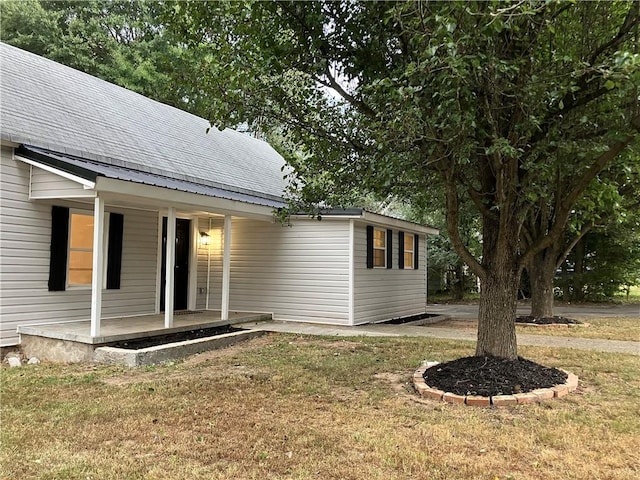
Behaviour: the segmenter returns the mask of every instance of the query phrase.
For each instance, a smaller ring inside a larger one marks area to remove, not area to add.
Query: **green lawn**
[[[15,369],[2,368],[0,478],[7,479],[430,479],[637,479],[640,457],[638,442],[640,434],[640,363],[637,356],[522,347],[519,353],[544,364],[569,369],[581,378],[579,390],[564,399],[504,409],[483,409],[419,400],[409,385],[411,374],[423,359],[446,360],[473,353],[471,343],[405,338],[358,338],[340,339],[271,334],[237,346],[200,355],[172,365],[136,369],[108,366],[43,364]]]

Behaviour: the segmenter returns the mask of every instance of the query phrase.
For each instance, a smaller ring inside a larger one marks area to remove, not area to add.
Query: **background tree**
[[[603,300],[610,299],[622,291],[629,292],[629,287],[640,284],[640,162],[622,157],[606,174],[601,176],[595,190],[601,194],[594,199],[587,196],[586,208],[596,209],[599,213],[593,221],[594,228],[581,238],[562,266],[564,273],[560,279],[559,284],[565,301]],[[609,206],[609,210],[602,210],[605,205]]]
[[[531,315],[537,318],[553,317],[554,287],[557,272],[575,247],[582,248],[585,235],[592,237],[602,234],[607,238],[615,232],[620,233],[626,225],[628,229],[628,238],[634,238],[633,226],[627,219],[634,217],[633,212],[637,207],[637,201],[633,200],[640,195],[640,185],[637,180],[637,170],[640,166],[638,160],[639,153],[630,148],[624,154],[619,156],[612,166],[606,171],[601,172],[586,190],[583,196],[575,205],[564,233],[556,241],[533,256],[526,268],[531,292]],[[525,233],[537,232],[536,236],[549,227],[549,219],[553,218],[555,204],[541,201],[537,209],[532,211]],[[624,283],[628,278],[622,270],[610,269],[604,275],[621,274],[619,278],[615,276],[610,278],[613,285],[619,281]],[[526,234],[521,240],[526,249],[529,238]],[[598,243],[603,248],[607,249],[604,243]],[[566,184],[560,188],[569,188]],[[600,233],[594,235],[594,229]],[[628,252],[626,256],[630,256],[633,252]],[[565,178],[570,181],[570,177]]]
[[[476,354],[516,358],[517,351],[514,325],[517,287],[521,271],[535,255],[562,236],[574,206],[594,178],[634,141],[639,124],[633,88],[639,82],[638,57],[628,48],[640,19],[638,5],[630,2],[568,3],[522,1],[515,3],[361,2],[171,3],[167,20],[192,48],[208,50],[211,60],[205,77],[191,78],[194,91],[222,93],[224,99],[212,106],[211,119],[217,126],[260,121],[262,126],[279,125],[296,154],[287,156],[298,172],[292,183],[294,200],[339,205],[355,190],[363,189],[415,202],[429,194],[429,185],[438,184],[446,190],[447,230],[458,254],[480,278],[482,286]],[[482,220],[482,256],[476,259],[466,247],[459,232],[459,207],[464,197],[473,203]],[[527,232],[530,238],[525,251],[520,243],[528,216],[542,198],[558,206],[545,232]],[[588,139],[574,156],[552,155],[556,144],[578,124]],[[567,190],[559,191],[557,182],[538,182],[552,173],[572,176]]]

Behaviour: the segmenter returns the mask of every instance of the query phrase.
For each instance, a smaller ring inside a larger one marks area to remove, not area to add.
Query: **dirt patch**
[[[428,386],[459,395],[475,395],[487,397],[499,395],[510,395],[518,393],[524,393],[542,388],[548,388],[566,382],[567,374],[557,369],[546,367],[520,357],[516,360],[509,360],[496,357],[483,357],[471,356],[436,365],[426,370],[423,377]]]
[[[374,378],[381,383],[385,384],[391,387],[394,392],[399,393],[406,393],[411,390],[408,387],[409,383],[407,383],[407,373],[391,372],[382,372],[374,375]]]
[[[530,315],[526,316],[518,316],[516,319],[516,323],[524,324],[541,325],[580,325],[584,323],[580,321],[560,316],[546,317],[536,317]]]

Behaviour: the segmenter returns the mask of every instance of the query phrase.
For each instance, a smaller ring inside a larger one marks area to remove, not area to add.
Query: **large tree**
[[[178,2],[169,4],[168,25],[205,59],[191,77],[192,95],[215,95],[209,115],[215,126],[257,122],[263,130],[276,126],[292,148],[287,156],[297,172],[292,184],[296,201],[338,205],[356,189],[416,201],[429,194],[429,185],[436,183],[446,189],[447,229],[457,253],[482,281],[476,354],[516,358],[515,312],[517,287],[522,269],[540,252],[562,236],[576,203],[594,178],[634,141],[640,124],[636,86],[640,83],[639,60],[632,47],[640,18],[638,2],[369,2],[343,2]],[[459,232],[458,206],[465,197],[474,204],[482,220],[482,256],[476,259],[466,248]],[[527,231],[527,220],[543,199],[556,205],[546,229]],[[578,127],[586,142],[576,141],[575,155],[564,155],[563,139]],[[560,176],[561,182],[547,181]]]

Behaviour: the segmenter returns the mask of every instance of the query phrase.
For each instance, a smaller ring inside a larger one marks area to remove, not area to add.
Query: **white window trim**
[[[373,269],[387,269],[387,230],[385,229],[374,227],[373,236]],[[381,265],[375,266],[375,254],[376,250],[382,250],[384,253],[384,264],[382,267]],[[375,239],[377,231],[382,232],[384,240],[384,246],[383,248],[375,246]]]
[[[90,216],[95,218],[93,211],[76,208],[69,208],[69,216],[67,240],[67,254],[66,277],[66,286],[65,290],[72,290],[76,291],[81,290],[91,290],[93,284],[75,285],[69,283],[69,266],[71,247],[71,221],[73,213]],[[104,252],[102,260],[103,262],[103,290],[106,290],[107,278],[107,259],[109,231],[109,212],[105,212],[105,224],[103,230],[103,248]],[[89,251],[89,249],[75,249],[78,251]],[[90,250],[93,255],[93,245]]]

